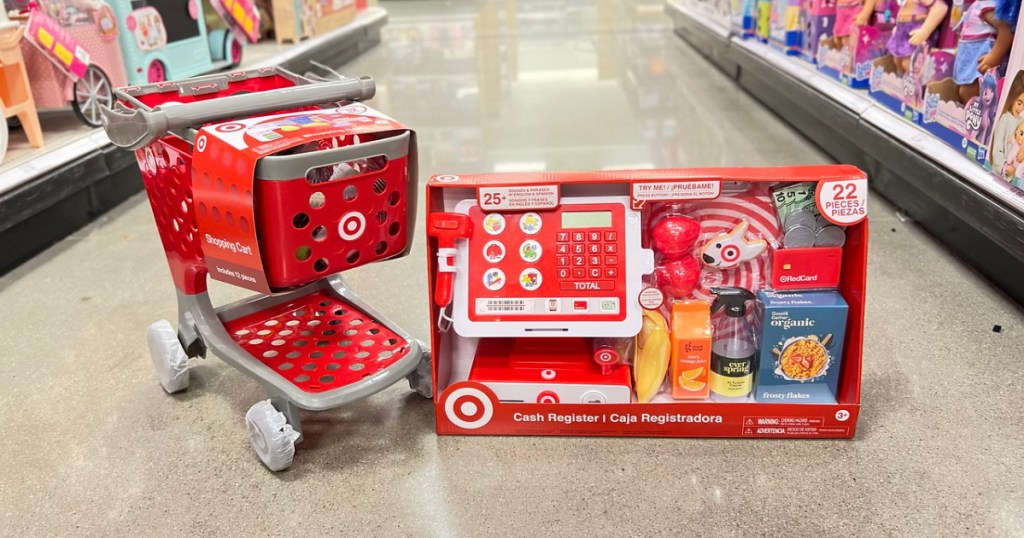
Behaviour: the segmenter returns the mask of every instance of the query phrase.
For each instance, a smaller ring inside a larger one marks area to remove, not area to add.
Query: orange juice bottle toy
[[[886,46],[889,53],[894,57],[898,74],[906,73],[910,65],[910,58],[915,48],[928,42],[936,29],[942,22],[949,9],[947,3],[943,0],[902,0],[896,19],[896,25]]]
[[[875,7],[876,0],[838,0],[836,7],[836,13],[833,33],[837,46],[843,49],[847,46],[856,27],[867,25],[870,21],[870,17]]]

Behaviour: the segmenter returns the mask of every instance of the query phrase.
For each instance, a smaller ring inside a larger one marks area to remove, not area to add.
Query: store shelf
[[[93,220],[143,188],[136,162],[132,153],[113,147],[102,128],[68,135],[31,159],[22,159],[0,172],[0,245],[0,275],[8,271]],[[313,62],[334,66],[344,64],[379,42],[381,30],[387,19],[386,10],[374,7],[362,13],[351,23],[329,33],[306,40],[272,54],[261,61],[243,67],[281,66],[300,73],[310,70]],[[279,47],[275,45],[259,44],[253,48]]]
[[[1024,281],[1018,277],[1024,270],[1024,197],[953,148],[872,101],[865,92],[853,90],[818,72],[811,64],[783,54],[755,40],[747,40],[721,33],[719,26],[705,23],[679,0],[667,0],[666,12],[674,21],[676,33],[736,81],[739,85],[839,161],[859,166],[869,174],[872,187],[1017,300],[1024,303]]]

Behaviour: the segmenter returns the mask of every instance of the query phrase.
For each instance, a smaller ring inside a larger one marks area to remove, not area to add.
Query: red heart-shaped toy
[[[671,299],[682,299],[689,298],[699,282],[702,268],[700,262],[694,256],[687,256],[681,259],[668,261],[656,269],[655,276],[657,285],[665,295]]]
[[[690,254],[700,233],[700,222],[688,217],[675,215],[662,218],[654,225],[651,231],[651,244],[653,249],[664,257],[673,260],[682,258]]]

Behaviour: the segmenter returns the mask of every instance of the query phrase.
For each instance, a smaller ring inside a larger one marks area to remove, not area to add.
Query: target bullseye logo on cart
[[[244,128],[245,125],[238,123],[227,123],[216,126],[215,129],[217,132],[226,133],[236,132]]]
[[[451,391],[445,399],[444,408],[447,419],[454,425],[464,429],[478,429],[488,424],[493,417],[494,411],[494,403],[491,397],[484,391],[472,386],[464,386]]]
[[[207,144],[207,138],[205,134],[200,136],[196,139],[195,146],[197,151],[202,152],[206,150]]]
[[[366,227],[366,217],[361,213],[353,211],[344,215],[339,222],[338,229],[339,234],[345,241],[353,241],[361,237],[365,231]]]

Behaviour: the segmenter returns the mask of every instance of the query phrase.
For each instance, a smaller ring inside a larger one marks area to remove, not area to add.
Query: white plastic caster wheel
[[[167,320],[161,320],[150,325],[147,330],[147,339],[150,356],[160,384],[167,393],[172,394],[188,388],[190,380],[187,356],[178,339],[176,331]]]
[[[407,378],[411,389],[425,398],[432,398],[433,394],[431,360],[431,354],[429,349],[425,343],[420,342],[420,347],[422,355],[421,361],[417,367]]]
[[[268,469],[275,472],[284,470],[292,465],[295,449],[295,442],[300,435],[288,424],[284,414],[278,411],[272,404],[270,400],[264,400],[253,405],[248,411],[245,418],[249,436],[252,445],[259,458]]]

